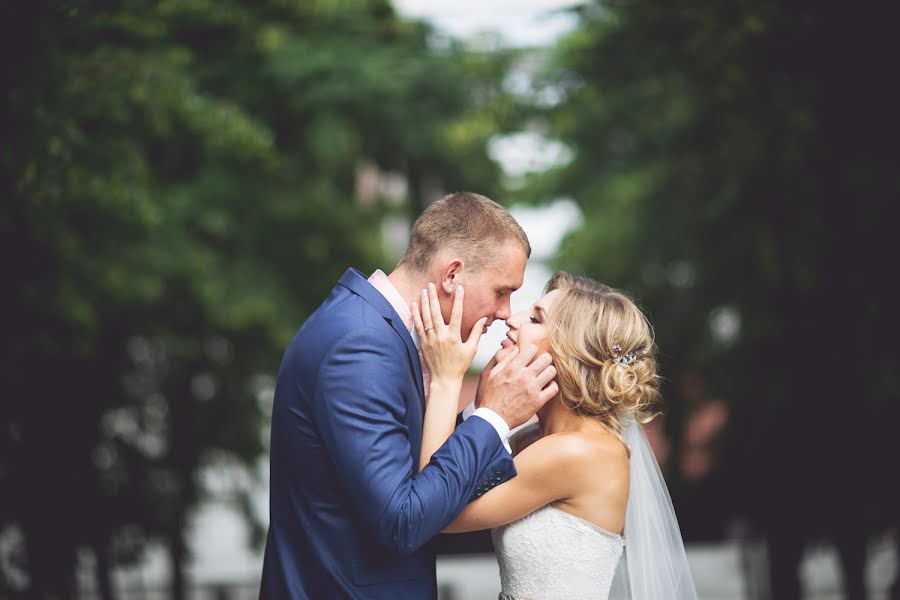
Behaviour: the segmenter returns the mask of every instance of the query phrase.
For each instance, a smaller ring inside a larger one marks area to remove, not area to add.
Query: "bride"
[[[507,339],[480,377],[483,382],[515,360],[526,360],[537,352],[550,352],[557,374],[558,394],[538,412],[538,424],[525,427],[511,440],[517,476],[502,485],[481,486],[475,499],[443,531],[455,533],[491,528],[501,574],[501,600],[528,599],[586,599],[627,598],[632,600],[697,599],[669,494],[641,426],[656,416],[653,409],[660,396],[651,326],[628,296],[590,279],[559,272],[547,283],[545,295],[526,310],[509,317]],[[443,323],[436,295],[432,291],[413,312],[416,329],[431,378],[420,462],[421,470],[453,431],[461,380],[473,357],[476,343],[462,343],[459,332],[462,308],[458,295],[449,327]]]

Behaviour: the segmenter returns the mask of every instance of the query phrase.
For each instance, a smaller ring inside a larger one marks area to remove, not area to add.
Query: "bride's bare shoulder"
[[[628,453],[622,442],[615,436],[606,432],[578,431],[551,434],[537,439],[528,447],[529,453],[540,453],[544,459],[568,470],[573,469],[581,470],[586,467],[595,475],[598,470],[607,471],[612,475],[615,471],[628,470]]]
[[[545,489],[553,489],[559,500],[580,498],[587,494],[599,493],[605,496],[612,492],[618,496],[621,490],[627,489],[629,468],[627,451],[615,436],[599,436],[588,432],[574,431],[550,434],[539,438],[516,456],[515,460],[520,476],[525,475],[536,481]]]

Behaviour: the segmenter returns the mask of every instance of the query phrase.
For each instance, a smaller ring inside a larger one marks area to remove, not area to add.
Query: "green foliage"
[[[666,386],[668,425],[677,432],[686,413],[712,398],[723,397],[731,403],[733,448],[723,454],[722,470],[738,478],[731,497],[705,501],[752,513],[774,507],[740,491],[769,489],[775,481],[794,488],[799,480],[809,484],[796,498],[812,499],[825,480],[820,465],[861,473],[854,461],[864,455],[877,435],[847,435],[845,400],[854,398],[854,415],[889,414],[899,390],[885,375],[894,371],[898,353],[878,343],[881,329],[896,323],[891,288],[883,279],[890,228],[880,216],[888,199],[897,197],[900,181],[891,165],[891,136],[897,132],[897,98],[880,83],[897,46],[885,14],[863,16],[865,32],[846,22],[847,14],[828,8],[776,2],[633,2],[627,0],[588,4],[581,8],[581,25],[556,47],[543,84],[562,93],[563,101],[543,114],[549,133],[575,149],[575,160],[543,180],[553,194],[574,197],[584,212],[586,224],[567,239],[558,264],[632,291],[647,309],[656,328]],[[824,452],[818,444],[801,442],[800,429],[845,442]]]
[[[410,183],[409,211],[421,208],[429,181],[446,187],[497,190],[498,168],[485,154],[497,94],[473,98],[469,85],[499,90],[494,78],[506,68],[454,43],[436,48],[425,25],[399,19],[386,2],[208,2],[112,3],[37,2],[6,20],[19,60],[6,75],[10,95],[2,117],[8,136],[2,152],[5,200],[0,222],[11,324],[1,347],[5,400],[0,415],[0,528],[13,527],[24,536],[19,570],[30,578],[32,594],[66,596],[71,592],[76,549],[89,546],[95,554],[102,595],[110,596],[109,566],[138,558],[146,540],[163,539],[173,557],[175,598],[183,593],[184,532],[192,508],[206,495],[198,477],[204,467],[225,463],[253,475],[267,421],[264,397],[286,342],[349,265],[365,270],[384,265],[379,218],[392,207],[356,202],[357,170],[362,163],[405,173]],[[255,543],[263,536],[249,509],[248,487],[235,486],[234,499],[255,525]],[[0,591],[13,587],[14,574],[1,573]]]

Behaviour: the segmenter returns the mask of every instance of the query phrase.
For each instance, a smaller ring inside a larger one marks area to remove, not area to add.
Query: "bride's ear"
[[[456,287],[459,283],[458,275],[462,272],[463,264],[462,259],[456,258],[448,263],[444,268],[439,286],[444,293],[448,295],[453,295]]]

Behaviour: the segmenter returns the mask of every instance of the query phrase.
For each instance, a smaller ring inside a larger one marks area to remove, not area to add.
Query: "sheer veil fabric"
[[[618,565],[609,596],[609,600],[697,600],[697,595],[688,563],[680,530],[667,487],[642,427],[630,416],[623,424],[623,439],[630,449],[630,486],[624,530],[625,548]]]

